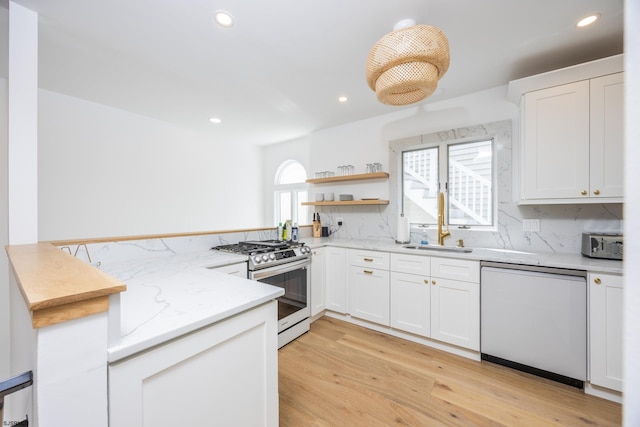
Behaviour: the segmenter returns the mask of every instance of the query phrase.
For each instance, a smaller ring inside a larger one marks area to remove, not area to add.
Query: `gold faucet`
[[[448,229],[444,231],[442,230],[444,223],[444,193],[440,191],[438,202],[438,245],[443,246],[444,238],[452,235]]]

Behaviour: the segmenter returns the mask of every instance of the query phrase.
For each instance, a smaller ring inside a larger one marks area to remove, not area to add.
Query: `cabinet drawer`
[[[480,266],[479,261],[460,260],[460,259],[447,258],[431,257],[431,276],[436,277],[469,282],[479,283],[480,277]]]
[[[387,270],[389,269],[389,253],[363,250],[355,250],[353,249],[349,251],[349,264],[353,266],[358,266],[368,268]]]
[[[390,256],[390,270],[396,272],[429,276],[430,274],[430,257],[426,256],[392,253]]]

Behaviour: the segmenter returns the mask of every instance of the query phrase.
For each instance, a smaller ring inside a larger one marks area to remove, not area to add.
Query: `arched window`
[[[304,202],[308,201],[308,191],[306,181],[307,177],[307,173],[303,165],[294,160],[287,160],[280,165],[276,172],[274,182],[274,211],[275,223],[284,223],[290,219],[292,223],[307,224],[311,222],[309,218],[309,207],[300,205]]]

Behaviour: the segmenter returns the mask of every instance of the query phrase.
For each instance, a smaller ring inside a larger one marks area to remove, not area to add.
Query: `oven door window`
[[[285,292],[284,295],[278,298],[278,321],[307,307],[307,268],[301,268],[295,270],[260,279],[258,281],[283,288]]]

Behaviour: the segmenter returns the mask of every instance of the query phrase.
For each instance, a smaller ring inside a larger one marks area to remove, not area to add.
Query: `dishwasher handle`
[[[517,270],[529,272],[534,272],[570,276],[581,277],[586,279],[587,275],[587,271],[583,270],[568,269],[564,268],[550,267],[535,265],[531,265],[515,264],[491,261],[480,261],[481,268],[486,267],[490,267],[500,269]]]

